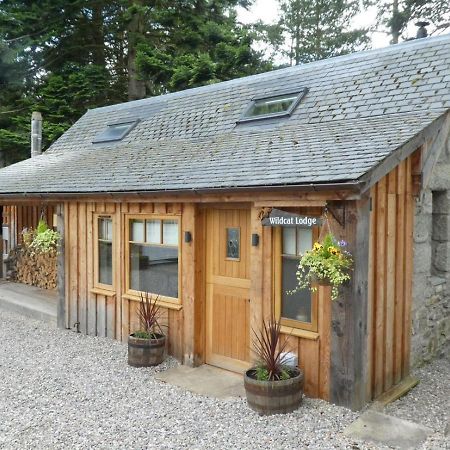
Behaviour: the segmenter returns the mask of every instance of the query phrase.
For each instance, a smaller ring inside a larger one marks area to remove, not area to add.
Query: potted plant
[[[141,298],[138,315],[141,323],[142,329],[131,334],[128,339],[128,364],[137,367],[146,367],[158,365],[164,361],[165,353],[165,348],[166,338],[159,324],[160,312],[160,308],[158,304],[158,296],[152,297],[150,293],[141,294]]]
[[[287,343],[287,339],[281,342],[281,325],[273,316],[267,321],[263,321],[262,332],[256,333],[253,329],[254,337],[253,347],[258,359],[257,365],[244,373],[244,383],[248,406],[261,415],[268,415],[292,412],[300,406],[302,400],[304,379],[302,371],[297,367],[289,366],[284,363],[284,353]]]
[[[317,284],[332,286],[332,291],[331,296],[332,300],[336,299],[338,295],[338,288],[345,282],[351,279],[349,272],[352,266],[353,262],[351,253],[346,250],[347,243],[343,240],[339,241],[335,238],[333,234],[329,233],[324,238],[322,243],[315,242],[312,249],[308,251],[301,257],[296,275],[298,280],[298,288],[303,288],[308,287],[313,291],[317,291]]]

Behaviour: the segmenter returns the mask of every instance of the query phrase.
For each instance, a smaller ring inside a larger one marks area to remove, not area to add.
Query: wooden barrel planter
[[[292,412],[298,408],[302,402],[304,378],[303,373],[300,369],[296,368],[294,376],[288,380],[272,381],[259,381],[254,378],[254,369],[248,370],[244,376],[244,383],[248,405],[253,410],[262,415],[282,414]]]
[[[146,367],[159,365],[164,361],[166,336],[162,335],[157,335],[157,338],[153,339],[138,338],[131,334],[128,339],[128,364],[135,367]]]

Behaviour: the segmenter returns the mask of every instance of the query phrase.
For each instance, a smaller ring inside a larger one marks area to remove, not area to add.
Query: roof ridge
[[[270,71],[232,79],[216,83],[183,90],[137,100],[95,108],[87,111],[97,111],[95,112],[113,110],[119,107],[126,109],[130,109],[137,106],[150,104],[173,99],[201,92],[206,92],[217,90],[218,86],[228,87],[240,84],[244,81],[275,77],[286,72],[292,72],[305,70],[305,68],[315,68],[324,65],[337,65],[342,62],[360,59],[375,54],[395,53],[400,49],[407,47],[411,50],[418,48],[424,47],[444,41],[450,42],[450,33],[441,35],[419,39],[415,39],[384,47],[359,51],[343,55],[336,56],[299,65],[295,66],[291,66]]]

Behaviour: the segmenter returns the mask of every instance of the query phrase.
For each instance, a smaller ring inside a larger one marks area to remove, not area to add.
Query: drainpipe
[[[31,122],[31,158],[36,157],[42,153],[42,116],[40,112],[33,112]]]

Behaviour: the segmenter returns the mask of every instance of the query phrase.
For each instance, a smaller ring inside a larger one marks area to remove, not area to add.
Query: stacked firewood
[[[28,248],[21,247],[15,256],[16,256],[15,272],[15,280],[19,282],[45,289],[55,289],[57,280],[57,255],[56,251],[52,251],[45,253],[36,253]]]

